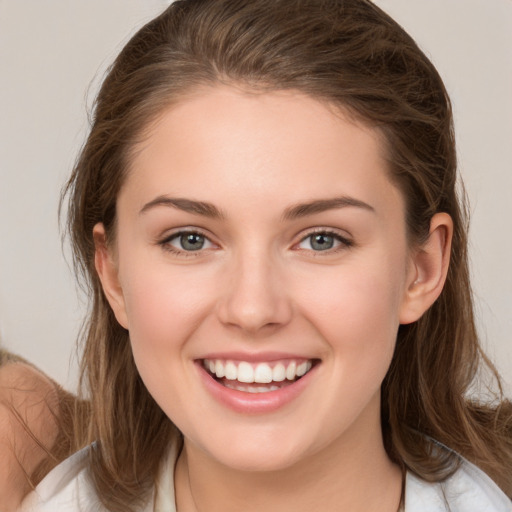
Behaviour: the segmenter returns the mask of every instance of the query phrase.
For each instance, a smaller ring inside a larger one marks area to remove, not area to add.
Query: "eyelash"
[[[331,255],[350,248],[354,246],[354,242],[347,238],[332,230],[327,229],[317,228],[304,236],[292,247],[296,247],[300,250],[309,251],[316,256],[327,255]],[[196,257],[201,255],[204,251],[203,247],[196,250],[191,250],[179,249],[171,245],[171,242],[184,236],[191,236],[196,235],[204,238],[205,242],[214,245],[207,235],[198,230],[192,229],[187,229],[173,233],[157,243],[166,251],[182,257]],[[304,249],[298,248],[298,246],[316,235],[323,235],[334,239],[339,245],[335,247],[322,250]]]
[[[200,255],[203,251],[202,247],[197,250],[191,250],[179,249],[171,245],[171,241],[178,239],[183,236],[191,236],[195,235],[204,238],[205,242],[214,245],[211,241],[207,235],[198,230],[194,229],[185,229],[174,233],[166,237],[162,240],[157,243],[162,247],[162,249],[173,254],[177,255],[181,257],[196,257]]]
[[[327,229],[318,228],[304,235],[295,247],[299,245],[309,239],[310,239],[316,235],[322,235],[328,237],[333,238],[335,242],[338,242],[338,246],[324,250],[300,249],[298,250],[305,250],[311,252],[315,257],[319,257],[325,255],[331,255],[350,248],[354,246],[354,242],[335,231]]]

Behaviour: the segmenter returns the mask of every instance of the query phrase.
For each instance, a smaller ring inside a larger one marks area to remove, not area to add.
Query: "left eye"
[[[210,248],[214,245],[205,236],[199,233],[193,232],[181,232],[173,236],[166,241],[167,244],[178,250],[188,252],[193,251],[197,251],[204,249]]]
[[[338,235],[333,233],[323,232],[318,232],[307,236],[300,242],[298,246],[300,249],[304,249],[316,251],[324,251],[336,248],[342,245],[349,245],[348,242]]]

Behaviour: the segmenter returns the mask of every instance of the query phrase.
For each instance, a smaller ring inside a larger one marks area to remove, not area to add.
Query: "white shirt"
[[[406,474],[405,503],[405,512],[512,512],[512,502],[507,497],[489,477],[474,465],[462,458],[460,468],[448,479],[442,483],[428,483],[410,473]],[[87,475],[87,457],[88,447],[76,453],[52,470],[25,500],[19,512],[108,512],[101,504]],[[176,512],[174,488],[174,468],[180,447],[176,443],[169,451],[151,498],[141,512]]]

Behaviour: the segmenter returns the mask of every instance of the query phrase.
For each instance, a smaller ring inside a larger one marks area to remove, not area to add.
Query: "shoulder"
[[[407,473],[405,501],[405,512],[484,512],[512,512],[512,502],[490,478],[480,469],[461,457],[461,464],[457,471],[444,482],[432,483],[424,481],[410,473]]]
[[[87,460],[91,447],[87,447],[74,454],[53,469],[27,497],[22,504],[20,512],[47,512],[59,510],[87,512],[89,511],[106,512],[100,505],[92,484],[89,480],[87,472]]]
[[[19,512],[53,512],[63,510],[67,512],[108,512],[106,508],[102,505],[95,491],[94,486],[89,477],[87,460],[92,447],[89,446],[74,454],[56,467],[44,478],[34,491],[29,494],[23,502]],[[147,507],[143,512],[148,512],[152,509]]]

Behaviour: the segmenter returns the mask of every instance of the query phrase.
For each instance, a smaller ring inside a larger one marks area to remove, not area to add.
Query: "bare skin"
[[[56,410],[57,396],[55,385],[41,373],[27,364],[18,362],[10,362],[0,367],[0,490],[2,512],[13,512],[17,510],[23,499],[33,488],[29,477],[48,455],[45,449],[51,447],[57,435],[58,429],[56,419],[52,411]]]
[[[139,147],[117,202],[116,251],[106,244],[104,225],[95,225],[96,267],[117,320],[129,331],[134,360],[149,392],[184,435],[184,447],[176,465],[175,484],[177,510],[181,512],[233,512],[338,510],[395,512],[399,506],[402,480],[400,471],[387,456],[382,437],[380,418],[380,388],[392,358],[398,325],[416,321],[439,295],[446,275],[451,227],[450,217],[440,213],[432,219],[430,239],[420,247],[410,247],[407,235],[404,198],[389,178],[379,135],[311,98],[290,91],[251,95],[237,88],[219,87],[204,90],[163,113]],[[204,362],[262,366],[296,359],[317,362],[295,388],[245,390],[245,375],[232,388],[207,375]],[[328,243],[319,248],[314,240]]]

